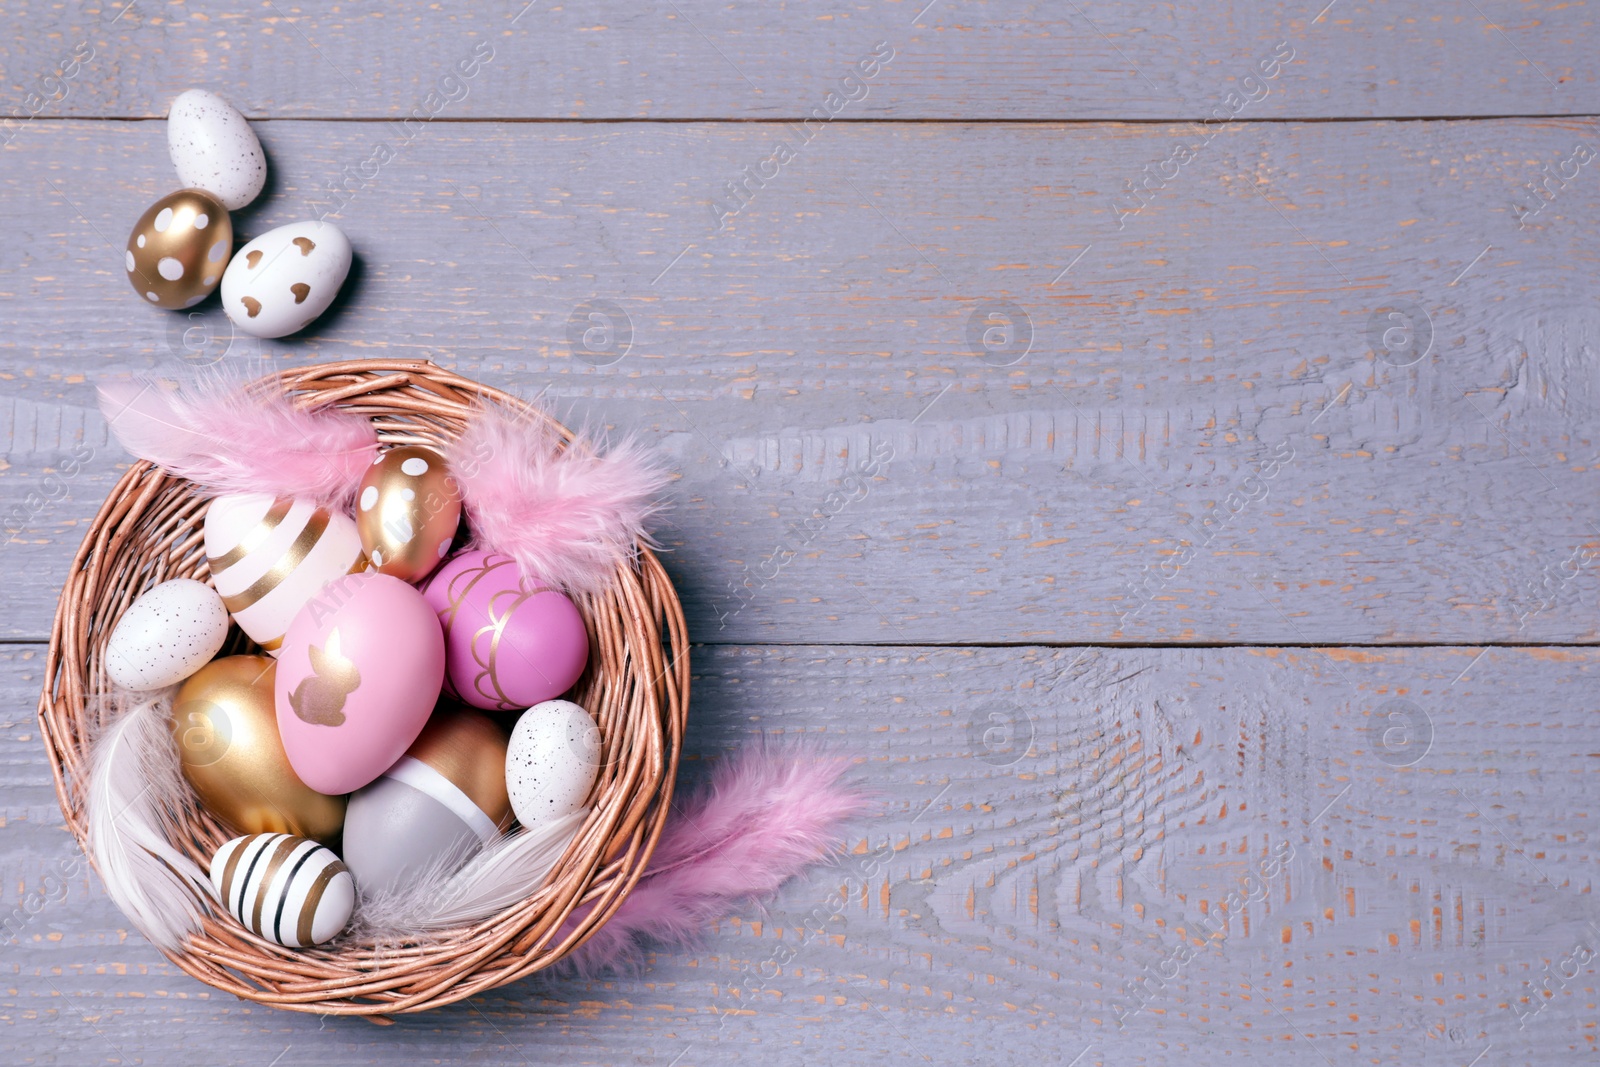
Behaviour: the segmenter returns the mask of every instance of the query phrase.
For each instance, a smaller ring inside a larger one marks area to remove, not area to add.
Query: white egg
[[[340,512],[318,507],[315,502],[265,494],[230,494],[217,497],[208,505],[204,523],[204,540],[213,582],[224,604],[246,634],[276,656],[290,623],[300,611],[329,581],[351,572],[361,557],[360,537],[353,521]]]
[[[178,96],[170,107],[167,131],[170,158],[183,184],[205,190],[219,199],[232,212],[251,203],[263,189],[267,173],[265,157],[258,139],[244,117],[224,99],[205,90],[193,89]]]
[[[323,220],[287,224],[254,238],[234,255],[221,280],[222,304],[227,315],[240,330],[262,339],[281,337],[302,330],[331,305],[348,274],[353,254],[349,241],[338,228]]]
[[[591,715],[580,706],[565,700],[551,700],[535,705],[520,716],[512,732],[506,755],[507,789],[515,816],[525,826],[565,816],[582,808],[598,775],[601,753],[601,734]]]
[[[159,584],[136,599],[115,626],[107,642],[104,659],[107,674],[115,684],[134,691],[150,691],[182,682],[212,660],[225,642],[228,629],[228,613],[219,594],[206,584],[191,579],[176,579]]]
[[[263,833],[228,840],[216,853],[210,867],[209,876],[221,902],[241,923],[257,935],[288,947],[306,947],[327,942],[343,930],[352,915],[355,899],[354,881],[345,865],[332,851],[307,839],[280,833]]]

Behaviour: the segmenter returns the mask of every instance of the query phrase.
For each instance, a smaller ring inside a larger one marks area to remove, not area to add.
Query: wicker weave
[[[337,943],[333,948],[291,951],[254,936],[226,913],[210,918],[171,960],[195,978],[240,997],[289,1010],[374,1017],[423,1011],[508,983],[551,965],[580,944],[620,905],[643,871],[666,817],[686,718],[689,667],[684,619],[673,587],[653,553],[641,548],[635,568],[621,568],[607,593],[577,600],[589,628],[592,658],[572,697],[597,717],[605,747],[591,815],[544,885],[523,903],[477,925],[442,933],[436,941],[400,947]],[[62,592],[48,651],[39,717],[67,824],[83,845],[87,740],[99,730],[86,697],[105,688],[101,659],[110,630],[136,596],[165,579],[208,576],[202,533],[204,502],[186,483],[140,461],[118,482],[90,526]],[[333,405],[371,418],[385,443],[435,444],[458,435],[475,402],[485,399],[526,410],[524,402],[424,362],[365,360],[321,365],[261,379],[250,388],[285,390],[307,409]],[[182,848],[205,869],[214,850],[232,835],[196,805],[184,814]],[[593,906],[565,933],[564,921],[581,905]]]

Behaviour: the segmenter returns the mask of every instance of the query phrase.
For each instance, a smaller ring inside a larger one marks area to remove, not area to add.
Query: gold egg
[[[145,300],[165,309],[189,308],[200,302],[218,286],[232,251],[233,233],[229,213],[219,200],[203,190],[191,188],[175,192],[155,202],[140,218],[129,237],[125,255],[125,266],[131,283]]]
[[[319,794],[301,782],[289,764],[278,732],[273,687],[277,661],[268,656],[240,655],[214,660],[184,682],[174,698],[171,729],[178,747],[182,772],[208,810],[239,834],[286,833],[328,843],[338,837],[345,818],[346,797]]]
[[[412,582],[421,581],[439,565],[448,553],[459,526],[461,501],[458,487],[439,453],[420,446],[395,447],[379,455],[363,477],[357,500],[356,522],[362,546],[374,570]]]

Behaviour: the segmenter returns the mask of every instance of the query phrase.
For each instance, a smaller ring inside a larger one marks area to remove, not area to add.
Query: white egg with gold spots
[[[356,522],[362,545],[373,569],[412,582],[420,581],[438,567],[448,553],[459,526],[461,511],[460,492],[441,455],[431,449],[415,446],[401,446],[384,451],[366,471],[357,496]]]
[[[237,252],[221,279],[223,309],[241,331],[260,338],[278,338],[304,329],[333,303],[350,270],[353,254],[349,240],[338,228],[325,221],[295,222],[259,235]]]
[[[267,651],[276,654],[292,619],[329,581],[364,567],[359,534],[351,518],[307,500],[261,494],[230,494],[217,497],[209,504],[204,522],[204,540],[214,586],[230,614],[245,633]]]

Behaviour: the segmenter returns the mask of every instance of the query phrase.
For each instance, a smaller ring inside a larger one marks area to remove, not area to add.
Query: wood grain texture
[[[1595,594],[1600,242],[1600,74],[1594,5],[1542,0],[1170,4],[972,0],[747,5],[703,2],[318,5],[19,1],[0,43],[0,570],[0,871],[0,1045],[16,1063],[486,1064],[1415,1064],[1438,1067],[1587,1063],[1595,1057],[1600,916],[1593,907],[1600,718]],[[851,756],[882,808],[849,829],[847,857],[716,925],[698,951],[653,954],[638,975],[526,982],[392,1027],[294,1017],[217,996],[166,964],[111,906],[62,827],[32,713],[55,595],[87,521],[126,462],[91,401],[99,375],[217,365],[239,375],[358,355],[423,357],[546,402],[566,420],[641,434],[680,471],[662,540],[696,640],[686,787],[742,744],[805,739]],[[278,343],[233,336],[213,302],[189,318],[140,308],[119,267],[127,226],[175,181],[157,120],[194,83],[226,94],[256,121],[273,173],[263,201],[233,218],[241,238],[325,212],[351,236],[359,258],[345,297],[309,334]],[[887,60],[859,83],[842,80],[881,42]]]
[[[849,829],[850,856],[790,886],[764,915],[752,907],[718,925],[699,954],[658,953],[637,976],[590,982],[526,982],[381,1032],[361,1022],[294,1018],[217,997],[166,965],[113,909],[62,831],[31,720],[4,724],[4,914],[14,916],[0,1026],[14,1062],[270,1063],[368,1063],[404,1062],[689,1064],[750,1062],[1068,1063],[1149,1064],[1319,1062],[1465,1064],[1489,1044],[1495,1064],[1579,1063],[1593,1055],[1596,975],[1593,919],[1600,654],[1590,649],[982,649],[699,646],[694,651],[695,708],[685,780],[701,780],[714,760],[754,740],[819,742],[858,759],[857,776],[881,792],[881,811]],[[39,649],[18,646],[0,654],[0,685],[10,708],[22,708],[38,684]],[[1131,981],[1176,971],[1117,1026]],[[1395,699],[1417,709],[1406,724],[1385,717]],[[1261,879],[1261,861],[1275,853],[1291,857]],[[1224,900],[1257,885],[1223,922]],[[1184,937],[1206,946],[1176,963]]]
[[[1594,120],[1234,125],[1220,130],[1130,215],[1123,184],[1195,140],[1194,126],[863,124],[826,128],[719,230],[708,204],[793,130],[783,125],[442,124],[426,128],[329,216],[350,234],[361,262],[338,311],[287,343],[235,338],[214,303],[189,318],[141,308],[119,265],[125,225],[172,183],[159,123],[39,122],[7,152],[0,176],[1,294],[15,323],[0,340],[0,439],[6,446],[0,513],[12,515],[3,633],[41,638],[80,527],[125,462],[91,408],[96,376],[218,361],[241,371],[360,354],[427,358],[547,401],[564,417],[643,433],[682,470],[665,539],[697,640],[740,642],[1594,642],[1594,480],[1600,163],[1585,164],[1537,215],[1518,221],[1541,167],[1599,139]],[[276,171],[271,194],[235,219],[242,237],[332,206],[322,184],[394,137],[393,125],[294,122],[260,126]],[[1014,316],[1011,348],[982,345],[990,314]],[[1402,330],[1384,317],[1389,306],[1413,308]],[[71,479],[73,449],[94,451]]]
[[[846,112],[858,118],[1206,118],[1281,41],[1290,43],[1296,59],[1247,110],[1251,118],[1590,114],[1600,111],[1600,81],[1592,58],[1597,16],[1588,5],[1546,0],[1437,4],[1421,0],[1180,4],[985,0],[877,0],[822,4],[731,4],[709,0],[656,0],[624,5],[512,1],[481,5],[324,5],[279,2],[245,6],[117,0],[74,5],[25,0],[6,6],[13,29],[0,44],[0,66],[12,107],[88,117],[164,117],[169,101],[199,79],[258,118],[397,117],[436,108],[453,118],[785,118],[805,116],[875,43],[887,41],[897,54],[878,86]],[[439,80],[481,44],[492,48],[492,60],[462,88]],[[94,50],[85,72],[65,84],[47,81],[80,40]]]

